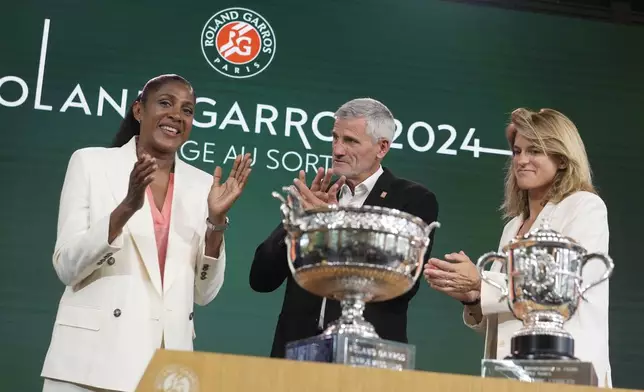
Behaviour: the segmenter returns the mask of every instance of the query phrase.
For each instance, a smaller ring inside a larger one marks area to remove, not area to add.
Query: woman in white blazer
[[[506,177],[505,199],[502,207],[508,220],[499,243],[499,250],[513,239],[541,226],[547,219],[551,228],[578,241],[588,251],[608,254],[609,234],[606,205],[596,193],[592,184],[590,167],[584,145],[575,126],[566,116],[552,109],[544,109],[534,112],[521,108],[513,111],[506,135],[513,153]],[[506,301],[500,301],[500,291],[482,280],[476,267],[464,252],[445,254],[446,261],[434,258],[430,259],[423,273],[431,287],[460,301],[465,305],[463,316],[465,324],[474,330],[485,333],[485,359],[502,359],[509,355],[512,335],[522,327],[522,323],[513,316]],[[588,302],[583,301],[574,315],[565,325],[565,329],[572,334],[575,342],[575,357],[593,363],[601,387],[612,387],[609,353],[609,286],[607,280],[585,293]],[[586,284],[598,280],[607,269],[600,260],[590,260],[583,270],[583,279]],[[507,285],[501,262],[495,262],[485,275],[500,284]]]
[[[223,284],[226,256],[223,233],[228,226],[227,212],[240,195],[250,174],[250,156],[238,156],[226,181],[221,183],[221,168],[217,166],[213,176],[180,160],[176,152],[190,135],[196,99],[193,87],[178,75],[161,75],[149,81],[126,115],[112,148],[84,148],[74,152],[70,159],[62,189],[53,262],[56,273],[66,287],[59,304],[50,344],[41,374],[44,379],[43,391],[134,391],[156,349],[192,350],[194,336],[193,302],[205,306],[214,299]]]

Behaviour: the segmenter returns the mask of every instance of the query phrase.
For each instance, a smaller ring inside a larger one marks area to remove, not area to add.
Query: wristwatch
[[[223,225],[218,225],[214,224],[210,221],[209,217],[206,218],[206,222],[208,230],[213,231],[225,231],[229,226],[229,219],[226,215],[225,222]]]
[[[465,301],[461,301],[462,304],[466,306],[473,306],[478,305],[481,301],[481,296],[479,295],[477,299],[473,301],[469,302]]]

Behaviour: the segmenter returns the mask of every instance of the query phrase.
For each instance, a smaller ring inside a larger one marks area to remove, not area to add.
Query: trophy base
[[[577,360],[574,356],[574,339],[567,336],[560,336],[544,334],[535,334],[533,335],[524,335],[514,336],[511,340],[511,355],[505,359],[546,360]]]
[[[339,334],[324,334],[291,342],[286,345],[286,359],[301,361],[309,361],[342,364],[359,367],[379,368],[397,370],[412,370],[415,366],[415,346],[408,344],[371,337],[362,337],[357,335],[337,333]]]
[[[503,378],[527,382],[539,382],[569,384],[591,386],[598,386],[598,381],[594,367],[591,362],[584,362],[576,360],[520,360],[514,359],[494,360],[484,359],[482,362],[482,371],[481,376],[486,377]]]

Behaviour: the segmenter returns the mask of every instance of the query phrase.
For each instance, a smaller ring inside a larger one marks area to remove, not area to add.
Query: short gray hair
[[[367,98],[356,98],[342,105],[335,113],[335,117],[343,119],[358,118],[366,118],[366,131],[373,139],[375,143],[382,137],[390,142],[393,140],[395,129],[395,123],[393,115],[385,105],[375,99]]]

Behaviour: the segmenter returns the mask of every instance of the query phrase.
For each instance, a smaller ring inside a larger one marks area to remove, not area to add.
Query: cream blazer
[[[41,376],[113,390],[134,391],[153,354],[163,343],[167,349],[192,351],[194,336],[193,302],[203,306],[212,301],[222,287],[226,262],[225,243],[221,245],[219,259],[204,256],[207,209],[207,196],[212,183],[212,176],[176,158],[174,188],[163,288],[161,282],[156,243],[150,205],[145,197],[143,207],[132,216],[112,245],[107,243],[110,214],[126,196],[130,173],[137,159],[134,137],[121,148],[84,148],[73,153],[69,162],[61,195],[53,266],[59,278],[66,286],[58,307],[49,348],[43,366]]]
[[[588,302],[582,300],[576,312],[564,327],[575,339],[575,356],[581,360],[593,362],[600,386],[612,388],[611,369],[609,355],[609,285],[608,280],[588,290],[585,294]],[[609,231],[606,206],[600,197],[590,192],[580,191],[569,196],[557,204],[548,203],[538,216],[530,230],[540,227],[544,220],[548,218],[551,228],[578,241],[589,252],[600,252],[608,255]],[[479,325],[465,310],[463,316],[465,324],[475,330],[485,334],[485,345],[484,358],[489,359],[502,359],[510,354],[511,336],[522,327],[522,323],[513,317],[506,300],[500,301],[500,291],[487,283],[482,282],[481,305],[484,317]],[[602,261],[594,259],[587,263],[582,272],[584,285],[599,279],[607,269]],[[520,217],[516,217],[505,225],[499,246],[499,251],[515,237],[523,221]],[[495,262],[485,274],[499,284],[506,285],[505,274],[501,273],[502,262]]]

